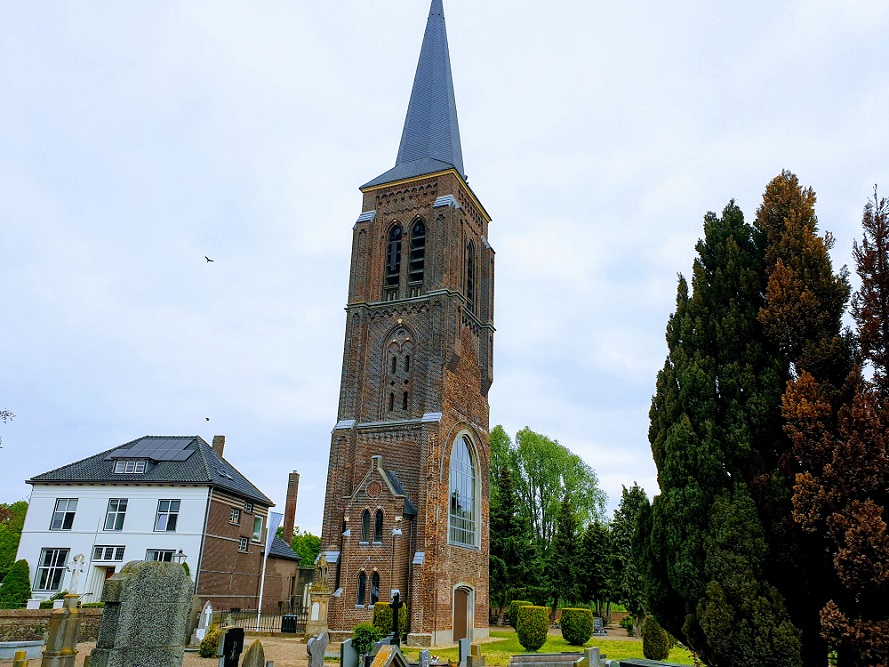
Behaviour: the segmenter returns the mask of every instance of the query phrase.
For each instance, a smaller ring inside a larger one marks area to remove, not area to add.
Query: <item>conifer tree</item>
[[[622,487],[621,500],[618,508],[614,513],[610,532],[612,552],[612,593],[614,601],[624,605],[630,614],[636,618],[641,618],[645,616],[644,587],[641,573],[633,554],[633,536],[637,526],[638,515],[643,506],[648,503],[644,490],[635,482],[631,488]]]
[[[490,596],[493,609],[497,610],[498,623],[502,624],[503,614],[510,601],[516,598],[521,590],[527,585],[527,578],[532,558],[529,525],[518,504],[510,469],[504,466],[500,470],[496,486],[497,492],[496,497],[492,494],[490,513],[490,553],[489,580]]]
[[[0,589],[0,608],[18,608],[23,607],[31,595],[30,578],[30,571],[29,566],[26,560],[23,559],[15,562],[4,578],[3,585]]]
[[[579,538],[580,543],[578,556],[579,570],[579,594],[581,601],[595,604],[596,616],[605,617],[605,607],[612,599],[614,552],[609,527],[598,520],[589,523]]]
[[[566,492],[556,514],[554,533],[547,561],[546,579],[549,596],[552,601],[551,619],[553,618],[561,600],[573,601],[579,596],[578,579],[577,520],[570,496]]]

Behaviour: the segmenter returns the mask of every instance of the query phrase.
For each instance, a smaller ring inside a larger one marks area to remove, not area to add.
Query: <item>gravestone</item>
[[[467,667],[484,667],[485,661],[481,651],[481,644],[472,644],[470,648],[470,653],[467,659]]]
[[[77,606],[79,595],[69,594],[63,597],[63,608],[55,609],[51,614],[48,635],[44,649],[41,665],[45,667],[74,667],[78,651],[76,647],[79,640],[81,617],[80,610]]]
[[[222,633],[217,651],[219,656],[218,667],[238,667],[240,656],[243,651],[244,643],[244,628],[227,628]]]
[[[202,609],[199,596],[193,594],[188,613],[185,635],[186,643],[194,645],[200,643],[196,635],[196,630],[199,625],[201,613]]]
[[[419,667],[430,667],[431,659],[431,655],[429,649],[425,649],[419,653]]]
[[[359,657],[357,651],[353,646],[353,639],[346,639],[340,645],[340,663],[341,667],[358,667]]]
[[[211,603],[208,601],[201,611],[197,627],[195,631],[196,642],[191,642],[198,644],[206,637],[206,634],[212,622],[213,612]]]
[[[97,643],[91,654],[91,667],[155,667],[182,664],[184,652],[184,638],[186,622],[193,591],[192,581],[181,566],[175,563],[154,561],[131,561],[105,582],[102,599],[105,603],[100,625]]]
[[[400,646],[399,612],[404,605],[404,603],[400,601],[400,593],[394,592],[391,604],[392,618],[392,635],[393,639],[392,644],[396,646]]]
[[[306,649],[309,656],[309,667],[323,667],[324,663],[324,654],[328,645],[330,640],[329,633],[323,632],[309,639],[307,643]]]
[[[468,638],[463,638],[458,641],[459,653],[459,663],[460,667],[468,667],[467,663],[467,659],[470,654],[471,646],[471,640]]]
[[[373,660],[371,667],[409,667],[409,664],[397,646],[391,645],[383,645],[379,650]]]
[[[257,638],[250,646],[244,654],[242,667],[266,667],[264,652],[261,642]]]

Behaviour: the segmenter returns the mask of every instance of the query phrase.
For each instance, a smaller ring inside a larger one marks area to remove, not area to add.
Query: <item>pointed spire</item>
[[[455,169],[464,177],[462,153],[442,0],[432,0],[431,6],[414,81],[395,167],[361,187],[366,187],[451,168]]]

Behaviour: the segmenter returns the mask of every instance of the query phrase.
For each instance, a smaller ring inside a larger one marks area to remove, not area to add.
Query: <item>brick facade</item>
[[[343,593],[331,599],[327,621],[331,630],[347,630],[371,618],[370,591],[374,572],[379,578],[380,600],[387,601],[395,588],[408,605],[410,642],[417,644],[440,644],[454,641],[455,597],[469,594],[466,620],[468,636],[477,639],[486,635],[488,615],[488,499],[489,461],[487,393],[492,381],[494,252],[487,240],[488,215],[455,169],[365,189],[363,211],[354,229],[346,329],[338,421],[332,435],[322,541],[331,562],[331,581]],[[475,545],[463,546],[449,542],[450,463],[453,447],[468,438],[475,475]],[[391,233],[396,224],[402,229],[400,271],[387,282]],[[425,227],[422,279],[418,278],[415,233],[418,220]],[[365,605],[357,605],[359,573],[365,572],[367,587]],[[370,534],[362,540],[362,517],[366,509],[370,517]],[[378,510],[384,515],[381,535],[375,535],[374,519]]]

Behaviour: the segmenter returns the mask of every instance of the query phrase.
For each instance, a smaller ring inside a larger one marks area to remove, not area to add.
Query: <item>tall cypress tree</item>
[[[649,531],[645,549],[651,561],[646,570],[649,608],[669,631],[688,642],[710,665],[750,665],[749,647],[756,646],[756,664],[786,667],[800,664],[798,634],[790,623],[779,592],[763,577],[768,550],[746,481],[768,464],[761,452],[775,449],[776,432],[780,437],[779,406],[784,372],[779,351],[766,336],[758,317],[765,289],[763,247],[733,201],[719,215],[705,215],[704,239],[697,243],[690,296],[685,280],[680,277],[676,311],[667,326],[668,357],[658,377],[657,392],[652,403],[649,435],[662,493],[640,515],[640,528]]]
[[[574,601],[579,596],[578,575],[578,523],[570,495],[566,492],[558,508],[555,520],[554,534],[547,558],[546,578],[549,596],[552,602],[551,618],[553,618],[561,600]]]
[[[490,559],[489,572],[492,607],[497,610],[498,623],[502,624],[503,615],[507,606],[527,584],[527,577],[533,555],[530,540],[530,528],[527,518],[519,506],[510,469],[504,466],[500,470],[496,485],[497,495],[492,494],[490,516]]]

